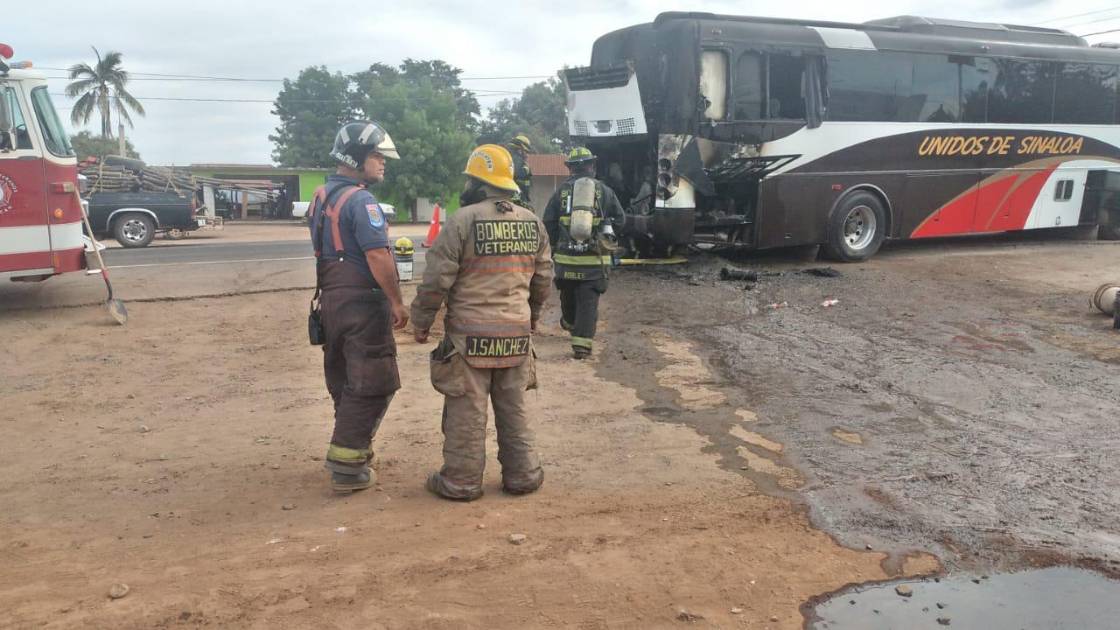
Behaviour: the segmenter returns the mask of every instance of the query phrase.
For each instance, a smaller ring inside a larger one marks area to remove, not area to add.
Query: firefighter
[[[400,159],[391,137],[377,122],[359,121],[346,124],[337,133],[330,156],[339,163],[336,171],[317,192],[309,210],[309,224],[317,261],[317,279],[325,340],[323,347],[325,380],[334,404],[335,427],[325,459],[334,491],[344,494],[367,488],[374,482],[370,466],[373,457],[372,440],[400,383],[393,329],[403,329],[409,318],[402,300],[396,267],[382,209],[367,186],[383,181],[386,159]]]
[[[428,490],[445,499],[472,501],[482,495],[488,403],[494,407],[503,491],[516,495],[534,493],[543,483],[543,471],[534,446],[524,391],[536,387],[535,362],[531,338],[551,288],[552,260],[544,226],[533,212],[512,202],[517,187],[510,153],[501,146],[490,144],[477,147],[471,154],[463,172],[468,176],[458,211],[450,218],[427,254],[424,276],[411,307],[416,342],[425,343],[438,311],[446,303],[445,336],[431,354],[431,378],[434,388],[445,396],[442,425],[444,465],[425,482]]]
[[[515,199],[527,207],[531,202],[531,196],[532,174],[527,162],[527,156],[532,150],[531,142],[525,134],[518,134],[508,142],[507,147],[513,159],[514,178],[519,190],[519,198]]]
[[[615,230],[621,230],[625,222],[624,211],[615,193],[604,183],[594,178],[596,158],[588,148],[579,147],[572,149],[566,161],[571,174],[551,198],[546,206],[543,218],[554,254],[556,286],[560,292],[562,328],[570,332],[574,359],[583,359],[591,354],[597,325],[599,296],[606,291],[611,254],[616,247]]]

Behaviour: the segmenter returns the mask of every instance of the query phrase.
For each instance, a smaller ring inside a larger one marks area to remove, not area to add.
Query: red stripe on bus
[[[1042,189],[1056,168],[1056,165],[1046,170],[1030,174],[1020,175],[1018,186],[1008,196],[990,227],[990,231],[1002,231],[1021,230],[1026,228],[1026,223]]]
[[[996,231],[1002,228],[992,227],[996,221],[1008,218],[1002,212],[1008,207],[1006,201],[1009,193],[1020,180],[1018,174],[1012,174],[981,187],[977,201],[976,218],[973,231],[980,232]]]

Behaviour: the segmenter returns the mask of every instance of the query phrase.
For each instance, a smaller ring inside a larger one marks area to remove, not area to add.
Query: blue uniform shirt
[[[359,267],[376,287],[375,281],[366,261],[365,252],[370,250],[390,247],[388,226],[380,206],[372,193],[364,188],[351,195],[339,213],[339,225],[343,252],[337,252],[334,246],[329,217],[323,217],[323,234],[319,233],[320,212],[343,196],[348,187],[363,184],[357,180],[335,174],[328,177],[326,183],[327,202],[321,207],[316,209],[315,215],[310,221],[311,238],[322,260],[337,260],[340,256],[346,261]]]

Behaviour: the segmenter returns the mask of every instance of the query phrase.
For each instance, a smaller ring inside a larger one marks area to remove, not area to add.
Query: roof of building
[[[534,176],[545,176],[568,177],[570,172],[564,162],[564,156],[560,154],[529,154],[526,159],[528,165]]]
[[[217,163],[205,164],[192,164],[189,168],[194,171],[223,171],[240,173],[279,174],[294,174],[304,172],[329,172],[334,169],[315,167],[279,167],[271,165],[247,164],[225,164]]]

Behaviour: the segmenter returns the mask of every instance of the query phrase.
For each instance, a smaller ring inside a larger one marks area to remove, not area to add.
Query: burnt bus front
[[[631,216],[630,231],[648,238],[659,252],[689,243],[717,246],[752,247],[790,244],[780,225],[773,234],[760,234],[759,201],[767,176],[790,166],[798,155],[765,155],[764,144],[819,124],[819,67],[805,51],[809,46],[819,50],[820,42],[809,37],[807,30],[780,25],[734,22],[690,14],[661,14],[655,22],[615,31],[600,38],[594,45],[590,67],[567,70],[569,130],[574,142],[585,144],[600,157],[598,175],[614,188]]]

